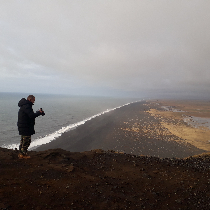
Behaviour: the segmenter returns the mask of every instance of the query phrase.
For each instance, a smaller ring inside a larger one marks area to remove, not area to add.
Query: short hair
[[[26,100],[35,99],[35,96],[31,95],[30,95],[26,98],[28,99]]]

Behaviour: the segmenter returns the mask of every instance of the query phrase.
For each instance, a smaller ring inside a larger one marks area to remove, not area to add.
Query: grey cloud
[[[154,1],[137,1],[133,0],[129,1],[124,0],[118,1],[98,1],[94,0],[86,1],[48,1],[29,1],[23,0],[21,1],[4,1],[1,6],[0,13],[1,44],[0,49],[1,57],[0,61],[1,69],[5,69],[10,72],[27,70],[41,75],[45,72],[52,72],[52,75],[58,75],[74,83],[71,87],[84,87],[85,93],[85,86],[92,88],[96,87],[126,91],[132,91],[164,89],[184,89],[188,90],[196,88],[202,90],[210,89],[210,74],[209,70],[210,64],[208,56],[210,52],[210,30],[208,22],[210,15],[208,10],[210,3],[204,0],[194,0],[190,1],[184,0],[168,1],[164,0]]]

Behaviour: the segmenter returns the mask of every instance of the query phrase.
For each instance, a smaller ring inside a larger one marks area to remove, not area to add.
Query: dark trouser
[[[27,154],[28,147],[30,146],[31,140],[31,136],[27,136],[21,135],[21,139],[20,143],[19,148],[20,153],[25,155],[26,154]]]

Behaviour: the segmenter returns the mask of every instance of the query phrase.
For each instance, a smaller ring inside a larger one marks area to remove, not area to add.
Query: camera
[[[39,109],[42,111],[42,116],[46,115],[45,114],[42,108]]]

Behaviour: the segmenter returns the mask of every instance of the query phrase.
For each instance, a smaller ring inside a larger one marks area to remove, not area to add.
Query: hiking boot
[[[28,155],[20,154],[18,155],[19,159],[29,159],[31,157]]]
[[[23,154],[18,154],[18,158],[21,159],[23,158]]]

